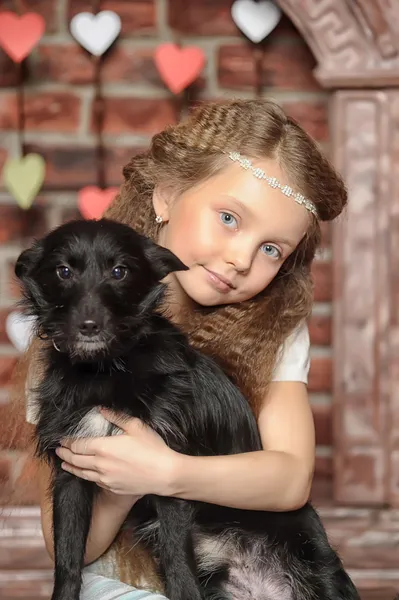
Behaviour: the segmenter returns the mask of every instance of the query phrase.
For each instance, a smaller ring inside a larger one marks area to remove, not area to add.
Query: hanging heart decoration
[[[35,317],[27,316],[17,311],[13,311],[6,317],[5,327],[6,333],[9,340],[18,351],[23,352],[28,348],[34,329]]]
[[[233,20],[239,29],[254,43],[259,43],[272,32],[279,22],[282,16],[282,10],[271,0],[260,0],[256,2],[255,0],[237,0],[233,3],[231,11]]]
[[[154,60],[159,73],[162,79],[167,86],[174,94],[178,94],[197,79],[205,64],[205,56],[203,52],[200,48],[193,46],[189,46],[181,48],[175,44],[171,43],[165,43],[157,47],[154,56]]]
[[[112,11],[102,11],[96,14],[86,12],[78,13],[72,19],[70,23],[70,31],[74,38],[88,51],[93,55],[98,56],[103,55],[116,39],[121,31],[121,20],[118,14]]]
[[[81,189],[78,193],[78,207],[83,217],[87,219],[97,219],[101,218],[106,209],[107,209],[119,191],[118,187],[112,187],[104,189],[103,190],[95,186],[88,186]]]
[[[21,208],[26,210],[30,208],[43,183],[45,176],[46,165],[43,157],[35,153],[31,153],[21,158],[10,158],[6,160],[3,169],[3,181],[5,186]]]
[[[44,33],[45,29],[45,22],[42,16],[33,12],[26,13],[20,16],[10,11],[0,13],[0,46],[11,58],[14,62],[18,63],[28,56],[34,47],[40,40]]]

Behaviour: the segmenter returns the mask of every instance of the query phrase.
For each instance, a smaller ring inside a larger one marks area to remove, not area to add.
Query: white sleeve
[[[272,381],[297,381],[307,384],[310,365],[310,340],[308,327],[306,321],[290,334],[280,349],[280,354],[272,376]]]

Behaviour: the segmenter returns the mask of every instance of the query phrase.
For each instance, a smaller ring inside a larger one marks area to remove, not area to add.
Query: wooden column
[[[315,74],[320,83],[332,92],[330,118],[333,161],[344,177],[349,189],[349,208],[335,225],[333,242],[334,286],[334,494],[336,502],[359,505],[384,505],[399,506],[399,74],[399,0],[280,0],[279,4],[300,31],[312,50],[318,63]]]

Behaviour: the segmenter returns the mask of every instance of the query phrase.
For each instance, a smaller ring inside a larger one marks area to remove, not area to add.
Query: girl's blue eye
[[[272,258],[279,259],[281,258],[281,252],[274,246],[269,244],[265,244],[261,247],[263,248],[263,252],[268,256]]]
[[[223,224],[224,224],[231,227],[237,227],[237,220],[234,216],[229,213],[225,212],[221,212],[220,214],[220,218]]]

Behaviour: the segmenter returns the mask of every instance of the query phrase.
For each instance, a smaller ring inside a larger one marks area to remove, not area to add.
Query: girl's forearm
[[[312,473],[307,472],[295,456],[277,451],[258,451],[238,455],[203,457],[180,455],[176,458],[176,466],[171,487],[173,496],[180,498],[207,502],[224,506],[252,510],[284,511],[296,509],[304,505],[308,499],[312,477]]]
[[[84,563],[86,565],[98,559],[112,544],[128,514],[137,499],[127,496],[123,496],[109,495],[105,492],[101,491],[94,504],[91,524],[87,542]]]

